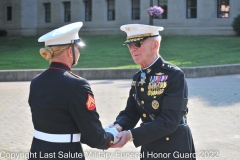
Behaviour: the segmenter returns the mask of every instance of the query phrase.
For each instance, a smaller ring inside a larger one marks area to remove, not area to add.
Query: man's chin
[[[139,61],[136,59],[137,60],[133,59],[136,64],[140,64],[140,61]]]

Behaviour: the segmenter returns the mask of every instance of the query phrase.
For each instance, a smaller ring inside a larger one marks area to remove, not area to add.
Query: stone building
[[[55,28],[77,21],[82,21],[84,25],[80,32],[83,34],[117,34],[122,33],[119,28],[121,25],[130,23],[149,24],[149,17],[146,10],[150,7],[150,0],[0,0],[0,30],[7,30],[8,35],[41,35]],[[153,25],[162,26],[165,28],[162,34],[176,34],[199,35],[233,35],[235,34],[231,26],[233,20],[240,12],[240,0],[153,0],[153,5],[161,6],[164,10],[164,13],[157,18],[153,18]]]

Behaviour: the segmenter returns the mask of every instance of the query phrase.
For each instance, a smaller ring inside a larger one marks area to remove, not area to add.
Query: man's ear
[[[68,58],[69,57],[73,57],[72,52],[72,48],[70,46],[66,51],[67,53]]]
[[[159,43],[157,40],[154,40],[152,44],[151,48],[154,53],[156,53],[160,44]]]

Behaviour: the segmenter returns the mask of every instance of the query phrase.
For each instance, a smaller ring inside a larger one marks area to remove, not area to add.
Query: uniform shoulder
[[[71,77],[71,80],[76,82],[77,83],[81,82],[81,84],[88,84],[87,80],[85,78],[81,77],[78,75],[70,71],[67,71],[69,77]]]
[[[181,72],[181,69],[177,66],[166,61],[164,63],[163,61],[161,68],[165,69],[166,70],[173,71],[180,70]]]
[[[82,79],[83,78],[79,76],[70,71],[67,71],[69,74],[78,79]]]
[[[87,92],[91,94],[92,94],[90,83],[84,78],[79,76],[74,73],[70,72],[72,71],[67,71],[68,75],[68,80],[70,84],[70,86],[72,86],[73,87],[75,92]]]
[[[38,77],[41,73],[38,74],[33,77],[33,79],[34,79]]]
[[[44,71],[34,76],[32,79],[35,79],[39,77]]]

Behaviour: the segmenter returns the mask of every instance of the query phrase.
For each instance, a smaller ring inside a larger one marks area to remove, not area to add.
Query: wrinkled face
[[[151,64],[153,53],[151,48],[152,46],[153,41],[150,39],[148,38],[140,42],[140,46],[137,44],[132,43],[128,45],[129,49],[130,52],[133,59],[135,63],[141,65],[143,68],[149,66],[147,65]]]

